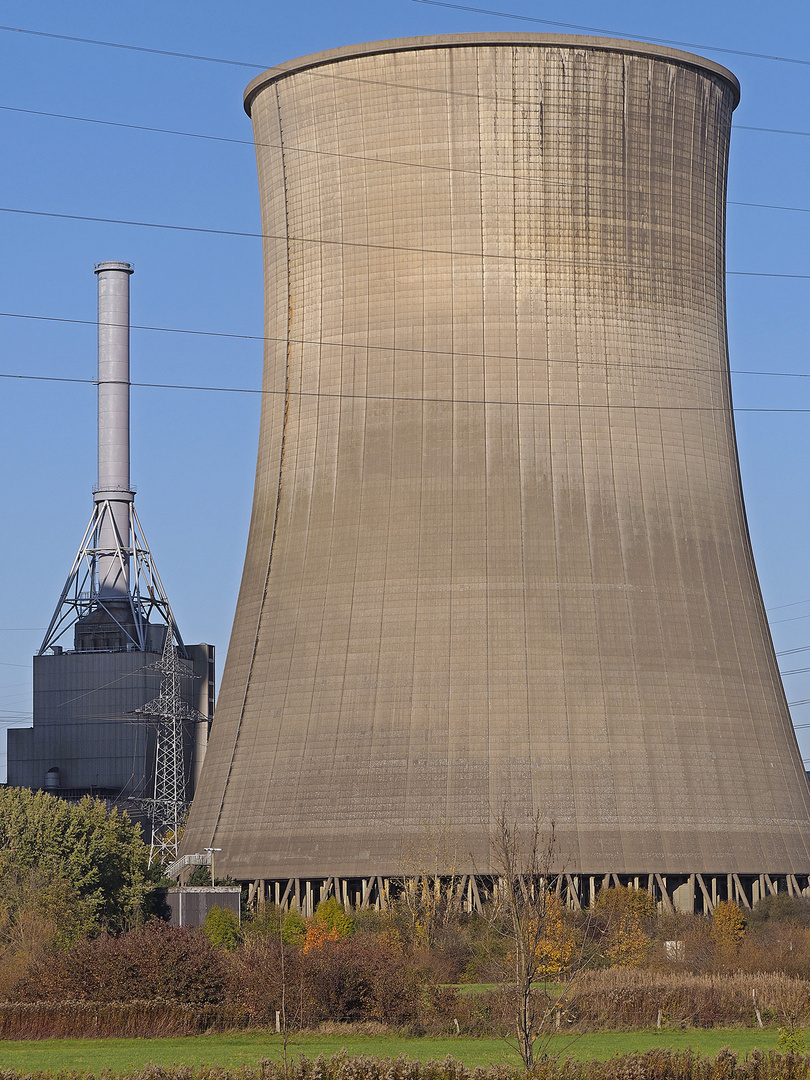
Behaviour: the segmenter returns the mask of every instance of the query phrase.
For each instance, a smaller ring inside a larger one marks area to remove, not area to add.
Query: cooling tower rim
[[[286,61],[269,69],[256,77],[246,87],[243,98],[245,110],[250,117],[253,100],[260,91],[278,80],[305,70],[355,58],[389,53],[470,46],[511,45],[565,47],[622,53],[671,61],[712,74],[726,82],[732,92],[734,109],[740,101],[740,85],[734,74],[722,65],[694,54],[668,47],[631,40],[575,35],[541,34],[510,32],[490,32],[423,36],[383,40],[335,48]]]

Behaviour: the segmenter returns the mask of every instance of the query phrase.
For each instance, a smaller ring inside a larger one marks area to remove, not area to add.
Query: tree
[[[234,949],[242,942],[242,936],[237,916],[231,911],[223,909],[214,904],[208,911],[203,928],[204,932],[214,946],[226,948],[230,950]]]
[[[148,876],[148,846],[143,842],[139,828],[127,815],[115,809],[109,812],[102,801],[85,797],[79,804],[72,804],[50,795],[25,789],[3,788],[0,792],[0,880],[23,880],[34,871],[50,887],[74,896],[84,932],[91,933],[105,928],[117,932],[137,923],[141,917],[146,896],[152,885]]]
[[[724,960],[733,961],[739,951],[745,934],[746,922],[742,912],[738,905],[732,901],[721,901],[716,906],[713,913],[712,928],[712,935],[718,947],[721,956]]]
[[[403,870],[398,906],[403,914],[407,913],[410,939],[429,953],[434,950],[439,936],[450,927],[458,925],[462,899],[458,890],[461,880],[457,870],[458,852],[448,829],[426,826],[416,841],[408,844],[404,853]]]
[[[601,889],[593,910],[601,926],[602,942],[606,959],[613,965],[625,967],[640,967],[646,959],[652,941],[646,929],[656,913],[656,902],[646,890],[620,886]]]
[[[319,903],[313,916],[306,920],[306,934],[303,946],[304,954],[320,948],[328,941],[339,941],[351,935],[352,928],[351,920],[340,903],[335,898],[331,897]]]
[[[546,829],[538,811],[522,830],[502,812],[497,820],[491,840],[493,867],[498,875],[493,915],[503,920],[509,943],[510,988],[518,1048],[526,1073],[530,1073],[534,1065],[537,1041],[554,1033],[560,1003],[540,981],[549,975],[559,976],[576,966],[576,942],[565,922],[563,906],[551,887],[558,856],[554,822]]]

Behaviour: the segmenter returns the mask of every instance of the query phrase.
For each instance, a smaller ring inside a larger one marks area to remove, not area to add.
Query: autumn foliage
[[[602,889],[594,908],[594,913],[599,929],[605,959],[612,965],[633,968],[642,967],[651,948],[650,925],[656,914],[656,903],[645,890],[620,887]]]
[[[739,952],[744,939],[746,926],[745,919],[741,910],[737,904],[731,901],[721,901],[715,908],[712,920],[712,935],[717,945],[720,954],[723,959],[729,961],[733,960]]]

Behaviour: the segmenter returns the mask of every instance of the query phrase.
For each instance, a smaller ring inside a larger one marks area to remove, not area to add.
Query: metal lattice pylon
[[[158,863],[165,866],[177,858],[180,833],[189,804],[186,797],[186,783],[183,747],[184,726],[202,720],[201,715],[183,700],[180,682],[181,678],[195,678],[192,666],[189,661],[181,657],[175,647],[171,627],[167,628],[161,659],[153,667],[163,675],[159,696],[137,710],[136,714],[155,719],[156,744],[154,788],[152,799],[138,799],[139,806],[148,814],[152,824],[152,835],[149,864]]]
[[[147,644],[146,638],[151,616],[157,612],[167,624],[184,655],[185,648],[133,503],[128,505],[130,540],[123,536],[117,525],[113,506],[110,500],[101,500],[94,505],[93,512],[39,651],[40,656],[81,619],[97,608],[103,608],[126,636],[132,648],[145,652]],[[132,620],[131,624],[121,620],[120,608],[101,597],[99,586],[99,564],[102,559],[114,560],[120,566],[122,579],[129,581],[128,595],[122,598],[128,605]],[[101,544],[102,534],[112,538],[114,543]]]

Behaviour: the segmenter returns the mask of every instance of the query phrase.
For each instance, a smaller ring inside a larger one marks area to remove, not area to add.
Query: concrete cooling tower
[[[256,138],[265,249],[267,350],[255,500],[244,573],[217,714],[183,846],[187,853],[215,846],[219,871],[253,883],[253,894],[307,907],[329,892],[365,903],[383,899],[392,879],[432,869],[459,877],[471,898],[492,871],[491,826],[501,812],[520,823],[538,812],[556,823],[560,868],[571,903],[586,902],[604,882],[642,883],[667,907],[708,909],[727,896],[749,905],[766,892],[806,890],[810,868],[810,794],[777,669],[746,527],[731,407],[724,296],[724,206],[730,124],[740,91],[733,75],[710,61],[662,47],[607,39],[500,33],[403,39],[343,48],[283,64],[254,79],[245,94]]]

